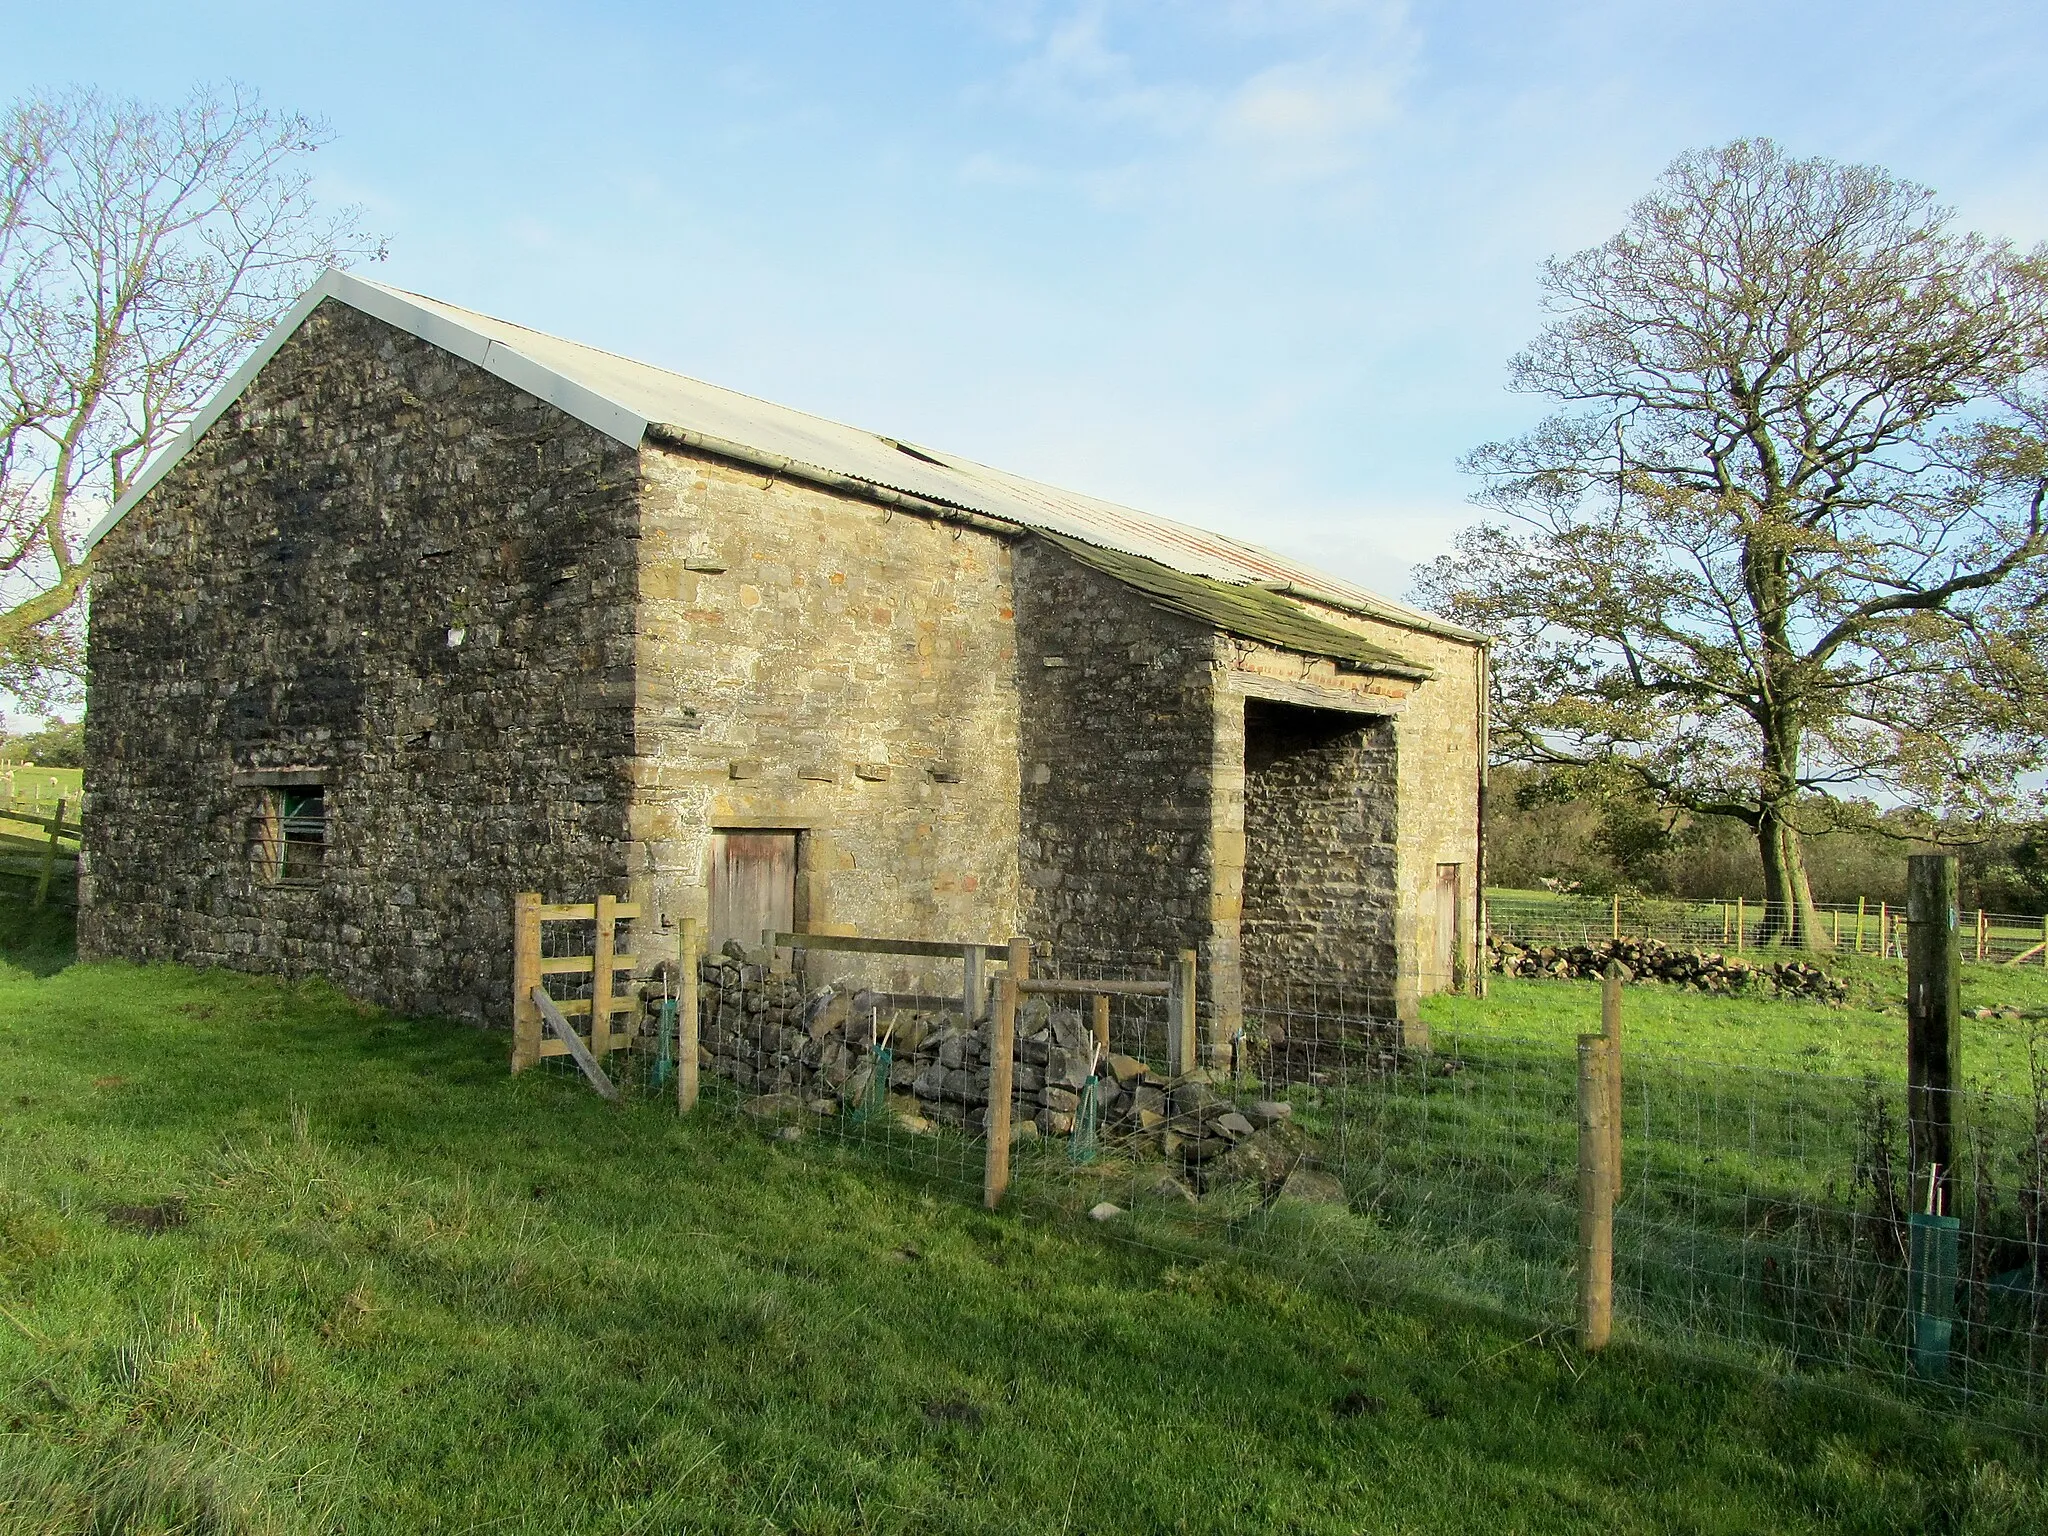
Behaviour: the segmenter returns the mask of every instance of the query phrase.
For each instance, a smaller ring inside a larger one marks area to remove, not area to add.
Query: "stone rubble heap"
[[[992,1069],[989,1020],[965,1027],[957,1010],[896,1008],[886,997],[842,982],[806,992],[794,978],[774,973],[736,942],[700,963],[700,1039],[708,1070],[755,1096],[748,1110],[759,1119],[778,1122],[806,1113],[823,1117],[859,1103],[872,1086],[876,1045],[885,1039],[892,1049],[886,1111],[899,1128],[921,1133],[942,1126],[978,1135],[986,1130]],[[1101,1134],[1121,1151],[1166,1159],[1153,1194],[1188,1199],[1223,1183],[1254,1183],[1277,1198],[1342,1203],[1342,1186],[1314,1169],[1311,1147],[1291,1122],[1292,1106],[1278,1101],[1237,1105],[1212,1073],[1199,1069],[1168,1081],[1133,1057],[1109,1053],[1097,1063]],[[1028,997],[1019,1011],[1013,1072],[1012,1135],[1017,1141],[1071,1135],[1097,1045],[1081,1014]]]
[[[1599,979],[1610,962],[1619,960],[1631,980],[1649,981],[1723,994],[1741,993],[1797,999],[1839,1005],[1846,1001],[1848,984],[1811,963],[1794,959],[1759,964],[1711,950],[1675,948],[1653,939],[1622,938],[1577,945],[1525,945],[1491,934],[1488,940],[1489,968],[1496,972],[1521,978]]]

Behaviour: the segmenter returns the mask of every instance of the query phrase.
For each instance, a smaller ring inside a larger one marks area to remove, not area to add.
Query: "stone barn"
[[[752,398],[390,287],[330,272],[94,532],[81,953],[328,977],[354,995],[400,1010],[496,1022],[509,1018],[513,893],[569,901],[626,892],[646,906],[635,950],[651,963],[687,915],[753,943],[764,925],[948,941],[1029,935],[1062,963],[1147,964],[1195,948],[1208,1027],[1228,1034],[1248,992],[1287,978],[1343,979],[1400,1014],[1473,971],[1479,881],[1487,652],[1480,637],[1260,548]]]

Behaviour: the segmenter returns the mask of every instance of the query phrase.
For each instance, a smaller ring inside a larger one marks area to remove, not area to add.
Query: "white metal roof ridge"
[[[684,429],[826,472],[1025,527],[1058,533],[1211,579],[1271,586],[1342,609],[1460,638],[1480,638],[1470,631],[1255,545],[845,425],[380,283],[330,269],[316,282],[178,437],[163,449],[85,538],[88,551],[189,452],[323,300],[335,299],[467,360],[628,446],[641,447],[650,425]]]

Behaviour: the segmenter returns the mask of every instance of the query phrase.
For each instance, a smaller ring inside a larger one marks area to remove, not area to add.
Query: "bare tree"
[[[1498,637],[1499,754],[1588,776],[1619,774],[1653,790],[1667,806],[1737,818],[1755,832],[1778,936],[1795,943],[1820,941],[1799,839],[1855,793],[1889,792],[1936,811],[1988,813],[2020,797],[2039,754],[2047,464],[2038,381],[2048,349],[2048,258],[1952,228],[1930,193],[1873,168],[1790,158],[1765,140],[1683,155],[1607,244],[1545,265],[1550,322],[1511,366],[1514,385],[1562,404],[1528,436],[1477,448],[1465,466],[1486,481],[1478,501],[1506,516],[1477,524],[1417,580],[1423,600]]]
[[[312,198],[306,158],[331,137],[321,122],[264,108],[253,90],[200,87],[179,107],[165,109],[81,89],[26,97],[0,119],[0,684],[32,698],[49,698],[78,674],[79,605],[91,564],[76,548],[86,525],[120,497],[152,454],[180,430],[324,266],[383,255],[350,208],[323,213]]]

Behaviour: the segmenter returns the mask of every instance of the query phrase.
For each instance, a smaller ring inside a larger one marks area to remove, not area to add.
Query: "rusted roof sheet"
[[[1255,545],[1116,504],[1042,484],[942,452],[845,425],[430,298],[331,270],[315,285],[180,439],[159,456],[87,539],[95,543],[233,401],[282,343],[326,299],[347,303],[470,360],[620,440],[639,445],[649,427],[681,429],[989,518],[1143,559],[1189,576],[1281,589],[1400,625],[1475,640],[1469,631]]]

